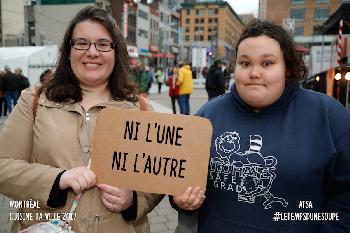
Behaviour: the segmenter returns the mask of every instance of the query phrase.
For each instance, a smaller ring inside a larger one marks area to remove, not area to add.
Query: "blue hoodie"
[[[264,109],[257,113],[241,100],[234,84],[229,93],[214,99],[202,107],[197,114],[210,120],[213,126],[213,133],[206,194],[206,199],[198,213],[198,232],[205,233],[344,233],[350,233],[350,115],[339,102],[323,94],[296,87],[287,87],[282,96],[271,106]],[[326,221],[315,221],[324,218],[331,218],[340,220]]]

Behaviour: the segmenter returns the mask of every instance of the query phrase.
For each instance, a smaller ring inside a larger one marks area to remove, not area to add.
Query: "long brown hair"
[[[126,43],[113,18],[103,9],[93,6],[88,6],[79,11],[70,23],[65,33],[62,43],[60,47],[59,56],[56,69],[51,80],[49,81],[42,87],[48,99],[57,102],[61,102],[73,100],[74,102],[78,102],[82,100],[82,90],[77,79],[72,70],[70,60],[71,45],[70,42],[75,26],[80,22],[88,20],[97,22],[104,26],[110,34],[115,45],[115,65],[109,79],[108,87],[114,100],[126,100],[136,102],[138,93],[135,84],[131,83],[129,76],[130,69]]]

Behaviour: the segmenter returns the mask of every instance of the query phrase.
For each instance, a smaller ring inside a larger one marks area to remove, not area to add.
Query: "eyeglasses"
[[[96,49],[97,50],[101,52],[108,52],[115,48],[115,43],[112,42],[107,40],[100,40],[94,43],[86,39],[80,38],[76,39],[72,39],[70,40],[70,44],[74,49],[79,50],[88,50],[93,43]]]

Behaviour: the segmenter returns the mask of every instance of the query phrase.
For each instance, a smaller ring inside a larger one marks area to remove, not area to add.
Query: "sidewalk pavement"
[[[151,233],[174,233],[175,227],[176,229],[178,219],[177,215],[177,211],[172,208],[169,203],[167,195],[161,202],[148,216],[150,225]],[[11,209],[9,206],[10,199],[0,193],[0,233],[9,233],[11,225],[9,222],[9,213],[17,211],[15,209]],[[159,112],[172,113],[171,109],[154,101],[150,100],[150,103],[154,109],[154,111]],[[7,118],[3,117],[0,117],[0,132],[3,125]],[[153,93],[156,93],[156,91],[152,90]],[[167,91],[165,88],[163,91]]]

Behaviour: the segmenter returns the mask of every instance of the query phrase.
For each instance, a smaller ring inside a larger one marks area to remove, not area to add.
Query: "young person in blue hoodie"
[[[268,22],[254,20],[244,30],[236,46],[236,61],[235,74],[236,82],[229,93],[214,99],[202,107],[197,114],[210,120],[214,129],[213,133],[207,185],[206,198],[202,205],[200,199],[201,192],[199,188],[174,198],[173,202],[180,208],[188,210],[201,205],[194,215],[198,223],[197,232],[210,233],[350,233],[350,115],[341,104],[331,97],[299,87],[298,82],[306,77],[305,65],[296,50],[291,36],[281,27]],[[181,220],[184,215],[191,216],[191,210],[186,213],[181,212],[179,218],[179,227],[187,224]]]

